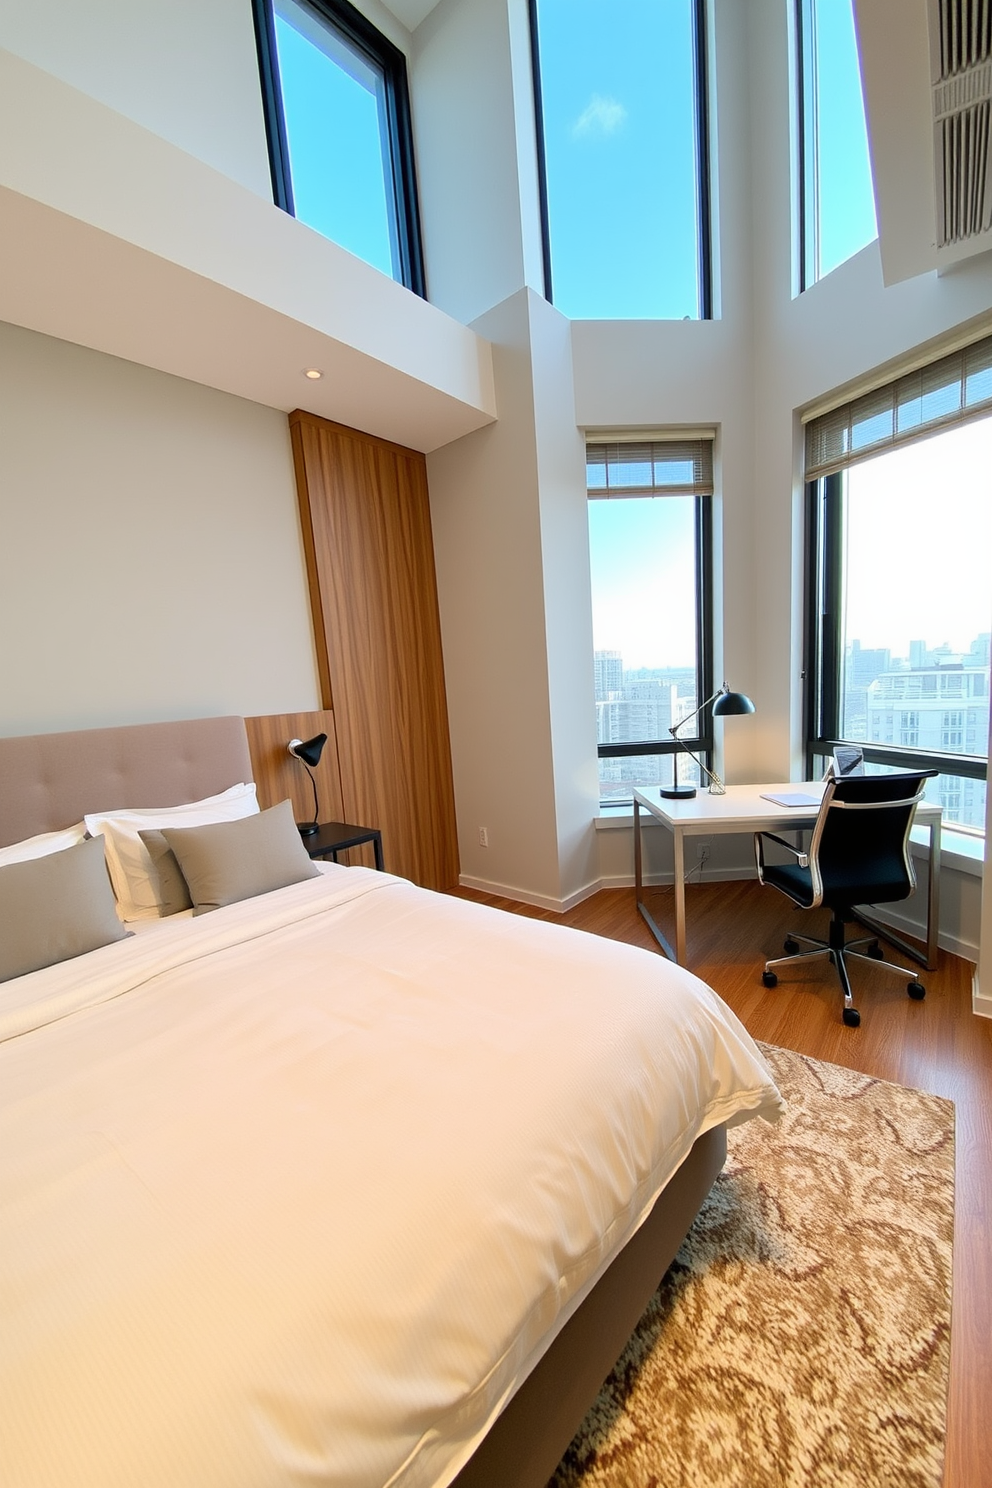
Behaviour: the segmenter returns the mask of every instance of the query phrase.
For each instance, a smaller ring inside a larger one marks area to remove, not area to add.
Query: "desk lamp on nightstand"
[[[694,720],[708,704],[713,704],[713,718],[737,715],[753,714],[755,710],[753,702],[744,694],[730,690],[726,681],[722,687],[692,713],[668,730],[678,746],[695,762],[702,773],[709,777],[709,793],[715,795],[726,795],[726,787],[717,773],[707,768],[679,737],[679,731]],[[678,756],[676,752],[673,756],[673,782],[670,787],[660,787],[659,794],[664,799],[687,799],[696,795],[696,787],[692,785],[679,785],[677,779],[677,764]]]
[[[288,751],[304,765],[310,778],[314,801],[314,818],[312,822],[296,823],[302,837],[312,836],[318,831],[319,811],[316,783],[313,769],[319,763],[323,749],[327,741],[327,734],[321,733],[306,741],[294,739],[288,742]]]

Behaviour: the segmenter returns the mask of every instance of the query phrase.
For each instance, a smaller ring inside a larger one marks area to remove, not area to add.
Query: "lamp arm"
[[[679,748],[684,752],[694,761],[701,772],[708,776],[711,782],[711,794],[724,794],[726,788],[720,776],[714,771],[708,768],[697,755],[684,744],[682,740],[675,736]]]
[[[680,720],[677,724],[670,727],[669,732],[678,743],[683,743],[679,737],[679,730],[692,721],[707,707],[715,701],[726,690],[722,687],[716,690],[713,695],[702,703],[689,715],[685,718]]]
[[[319,824],[319,810],[316,783],[313,771],[307,762],[301,759],[301,760],[310,778],[314,801],[314,822]]]

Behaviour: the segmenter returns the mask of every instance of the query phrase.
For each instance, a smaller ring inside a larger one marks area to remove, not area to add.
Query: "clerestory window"
[[[800,162],[799,214],[801,289],[808,288],[878,237],[853,0],[797,0]]]
[[[419,294],[425,294],[405,56],[346,0],[254,0],[256,27],[274,198],[278,206]]]
[[[530,0],[533,62],[544,233],[545,293],[571,319],[697,319],[711,315],[709,190],[707,137],[705,7],[703,0]]]

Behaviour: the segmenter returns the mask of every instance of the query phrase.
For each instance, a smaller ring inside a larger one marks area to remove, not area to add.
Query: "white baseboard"
[[[567,896],[563,899],[537,894],[512,886],[491,882],[462,874],[458,877],[460,886],[558,913],[563,913],[592,896],[604,886],[602,882],[598,880]]]
[[[872,917],[882,923],[888,923],[895,931],[919,941],[925,939],[925,932],[923,924],[908,916],[897,912],[889,907],[872,909]],[[938,937],[938,943],[941,948],[972,962],[977,962],[979,948],[975,945],[947,932],[941,932]]]
[[[980,990],[977,965],[972,983],[973,989],[973,1013],[978,1016],[992,1019],[992,996],[983,995]]]

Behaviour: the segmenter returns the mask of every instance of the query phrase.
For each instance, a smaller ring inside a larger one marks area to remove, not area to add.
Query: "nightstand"
[[[336,863],[339,851],[369,842],[373,844],[376,870],[384,871],[380,830],[342,822],[320,823],[316,833],[303,837],[302,841],[311,859],[331,857]]]

